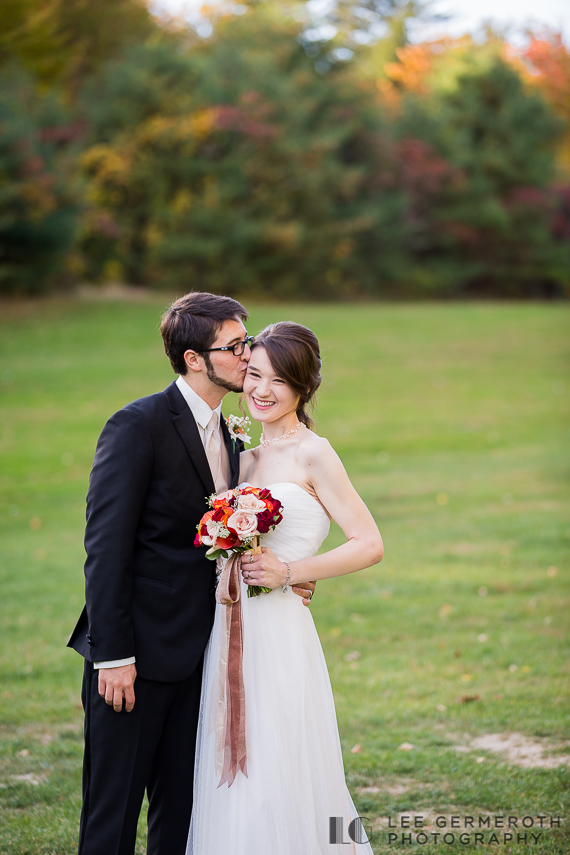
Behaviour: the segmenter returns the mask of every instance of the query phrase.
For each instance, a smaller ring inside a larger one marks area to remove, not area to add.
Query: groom
[[[250,354],[244,307],[234,299],[193,291],[174,302],[163,317],[161,329],[165,350],[178,377],[165,391],[132,402],[111,417],[99,437],[89,484],[85,544],[86,606],[68,643],[85,658],[82,698],[85,714],[85,745],[79,855],[134,855],[138,819],[146,789],[148,800],[148,855],[181,855],[185,854],[192,804],[194,756],[199,708],[203,654],[212,627],[215,604],[215,567],[193,543],[198,522],[207,508],[206,496],[238,485],[240,442],[234,448],[220,410],[225,393],[241,391]],[[303,597],[311,596],[312,584],[294,590]]]

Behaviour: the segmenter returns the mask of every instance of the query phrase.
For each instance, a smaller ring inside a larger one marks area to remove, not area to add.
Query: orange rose
[[[229,490],[225,492],[218,495],[212,502],[212,507],[215,509],[229,507],[229,502],[234,498],[235,494],[234,490]]]
[[[213,509],[204,514],[198,526],[198,531],[193,544],[198,547],[203,545],[210,546],[212,545],[212,541],[207,532],[207,524],[212,518],[215,512]],[[203,540],[205,536],[207,540]]]

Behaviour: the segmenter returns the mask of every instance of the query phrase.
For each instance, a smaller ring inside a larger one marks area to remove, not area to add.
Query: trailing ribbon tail
[[[216,601],[225,606],[223,618],[226,632],[222,634],[219,669],[219,690],[216,735],[216,769],[222,771],[218,787],[227,782],[230,787],[240,769],[247,778],[247,760],[245,726],[245,692],[243,680],[243,631],[240,593],[239,554],[233,552],[223,566],[216,592]]]

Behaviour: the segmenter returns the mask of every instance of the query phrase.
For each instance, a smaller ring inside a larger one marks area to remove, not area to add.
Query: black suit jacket
[[[89,483],[85,543],[86,606],[67,644],[91,662],[136,657],[137,674],[152,681],[180,681],[191,675],[201,657],[211,632],[214,610],[215,563],[205,558],[206,549],[193,546],[198,522],[207,508],[206,497],[216,492],[205,452],[192,412],[174,382],[165,391],[132,402],[112,416],[105,425],[98,442]],[[238,482],[240,442],[234,449],[223,419],[222,428],[229,455],[233,487]]]

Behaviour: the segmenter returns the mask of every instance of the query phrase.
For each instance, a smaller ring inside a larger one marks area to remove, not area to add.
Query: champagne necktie
[[[213,412],[210,420],[206,428],[206,434],[205,449],[207,457],[217,493],[221,493],[228,489],[229,484],[227,480],[222,458],[222,439],[220,433],[218,412]]]

